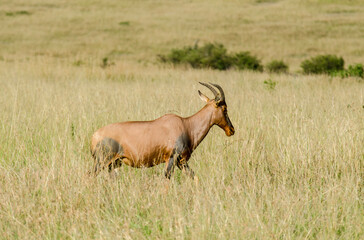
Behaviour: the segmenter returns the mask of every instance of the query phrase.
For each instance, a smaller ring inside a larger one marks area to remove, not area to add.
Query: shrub
[[[225,70],[231,67],[232,63],[232,59],[227,53],[227,51],[225,47],[221,44],[206,44],[205,46],[201,48],[199,52],[203,57],[201,58],[202,66],[205,67],[222,70]]]
[[[364,68],[362,64],[357,64],[353,66],[351,65],[350,64],[347,71],[346,69],[348,76],[364,78]]]
[[[357,64],[355,65],[349,65],[348,69],[345,69],[340,71],[336,71],[331,73],[332,76],[339,76],[343,78],[350,77],[357,77],[364,78],[364,69],[362,64]]]
[[[344,69],[344,61],[342,57],[338,57],[334,55],[320,55],[307,60],[306,60],[301,63],[301,67],[302,67],[304,73],[309,74],[330,74],[333,72],[340,71]]]
[[[362,64],[357,64],[353,66],[351,65],[350,64],[347,70],[345,70],[345,77],[357,77],[364,78],[364,68]]]
[[[221,44],[215,44],[209,43],[199,48],[196,44],[194,47],[186,47],[182,49],[173,49],[168,55],[164,56],[159,56],[160,60],[164,62],[169,62],[173,64],[187,64],[195,68],[209,68],[221,70],[225,70],[231,67],[232,63],[232,58],[228,55],[225,47]]]
[[[270,79],[269,79],[267,80],[266,80],[263,82],[267,89],[270,90],[274,90],[277,84],[278,83]]]
[[[26,15],[31,15],[31,13],[27,11],[23,10],[19,11],[11,12],[6,12],[5,15],[7,16],[11,16]]]
[[[260,62],[255,56],[251,56],[249,52],[242,52],[235,54],[235,56],[233,58],[233,65],[235,65],[238,69],[243,70],[248,69],[258,71],[263,71],[263,67]]]
[[[266,68],[269,72],[280,73],[284,73],[288,72],[288,65],[283,62],[283,61],[274,60],[267,64]]]
[[[82,62],[84,61],[78,60],[72,63],[74,64],[72,65],[76,66],[80,66],[86,63]]]
[[[109,62],[109,61],[108,57],[104,57],[102,60],[102,62],[100,66],[103,68],[106,68],[110,66],[116,64],[113,62]]]
[[[121,21],[123,22],[119,22],[119,25],[129,26],[130,24],[130,22],[128,21]]]
[[[194,47],[185,47],[182,49],[172,49],[170,53],[166,55],[158,55],[159,59],[163,62],[169,62],[173,64],[186,64],[191,66],[194,68],[209,68],[221,70],[225,70],[230,68],[230,67],[234,66],[238,69],[243,70],[248,69],[258,71],[263,71],[263,67],[260,62],[255,56],[251,56],[249,52],[242,52],[231,55],[228,54],[226,48],[221,44],[217,44],[208,43],[203,46],[199,48],[196,44]]]
[[[183,59],[186,54],[187,54],[187,50],[186,48],[184,49],[172,49],[170,53],[167,55],[158,55],[159,60],[166,63],[167,62],[174,64],[178,64],[183,62]]]

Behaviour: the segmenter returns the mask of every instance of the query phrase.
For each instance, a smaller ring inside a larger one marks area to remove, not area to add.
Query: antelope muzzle
[[[226,116],[227,126],[225,128],[225,132],[227,136],[230,136],[234,135],[235,131],[234,127],[231,122],[228,116]]]

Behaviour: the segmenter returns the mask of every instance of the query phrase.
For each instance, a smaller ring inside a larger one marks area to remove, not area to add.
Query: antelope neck
[[[192,146],[192,150],[196,149],[196,148],[205,137],[209,131],[210,129],[214,124],[212,121],[212,111],[210,110],[208,105],[204,107],[199,111],[193,115],[187,118],[185,118],[186,123],[188,127],[189,135],[191,138]]]

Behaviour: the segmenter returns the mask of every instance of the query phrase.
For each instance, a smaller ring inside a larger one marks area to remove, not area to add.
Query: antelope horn
[[[214,95],[215,99],[215,100],[219,98],[219,95],[217,91],[211,86],[205,83],[201,82],[199,82],[200,84],[206,87],[212,91]]]
[[[220,100],[223,101],[225,101],[225,95],[223,90],[222,87],[217,84],[209,83],[219,89],[221,98]]]

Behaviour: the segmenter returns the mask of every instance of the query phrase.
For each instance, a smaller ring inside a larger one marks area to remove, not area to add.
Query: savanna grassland
[[[141,1],[76,1],[14,0],[0,3],[0,239],[327,239],[364,239],[364,81],[356,78],[333,78],[325,75],[309,76],[300,73],[300,64],[304,59],[320,54],[335,54],[344,58],[347,64],[364,63],[364,4],[361,0],[257,1],[252,0],[242,1]],[[197,81],[219,83],[225,90],[230,118],[237,133],[228,139],[219,127],[214,127],[193,154],[190,164],[201,181],[197,185],[177,169],[169,183],[164,177],[164,165],[146,169],[134,169],[123,165],[118,177],[112,180],[105,171],[95,179],[87,175],[93,164],[89,150],[90,137],[95,130],[108,123],[132,120],[151,120],[169,112],[189,117],[203,106],[197,94],[198,89],[211,96]],[[266,63],[274,59],[283,60],[290,66],[290,74],[280,75],[233,70],[223,71],[190,69],[159,63],[157,55],[167,53],[172,49],[196,43],[217,42],[224,44],[229,51],[249,51]]]

